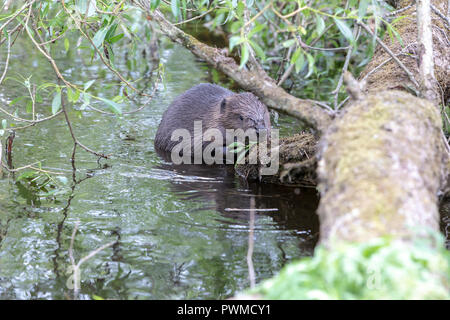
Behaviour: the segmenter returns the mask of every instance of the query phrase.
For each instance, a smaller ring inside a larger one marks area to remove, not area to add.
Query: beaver
[[[270,133],[271,122],[269,112],[267,108],[254,94],[247,92],[237,94],[227,89],[215,84],[204,83],[195,86],[181,94],[175,99],[164,113],[156,134],[155,141],[155,147],[161,151],[170,152],[180,142],[171,140],[172,132],[176,129],[187,129],[192,137],[192,143],[194,138],[194,121],[202,121],[202,128],[203,132],[211,128],[218,129],[222,134],[225,141],[226,133],[225,129],[243,129],[244,131],[250,128],[254,128],[257,133],[263,129]],[[202,144],[203,150],[209,142]]]

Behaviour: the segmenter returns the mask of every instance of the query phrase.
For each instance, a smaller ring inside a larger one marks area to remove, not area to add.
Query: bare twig
[[[73,129],[71,122],[69,119],[63,95],[61,93],[61,108],[63,113],[72,138],[74,142],[74,144],[78,145],[83,149],[86,151],[95,155],[102,158],[108,159],[110,155],[106,155],[102,153],[97,152],[87,147],[80,142],[75,135]],[[74,159],[71,160],[74,161]]]
[[[0,165],[1,165],[9,172],[18,172],[27,169],[32,169],[39,172],[50,174],[61,175],[65,173],[61,172],[58,172],[47,170],[40,168],[35,167],[36,164],[39,164],[43,162],[45,160],[42,160],[17,168],[12,169],[7,166],[0,161]]]
[[[73,283],[74,297],[77,298],[80,288],[80,269],[82,264],[100,252],[109,247],[113,245],[116,241],[110,242],[90,252],[90,253],[79,260],[76,264],[73,255],[73,249],[74,241],[79,225],[79,220],[75,224],[74,229],[72,233],[71,240],[68,252],[69,254],[69,258],[71,263],[73,275]]]
[[[254,248],[254,235],[255,213],[255,198],[251,196],[250,202],[250,206],[252,209],[250,210],[249,225],[248,249],[247,254],[247,260],[249,276],[250,283],[250,287],[254,289],[255,283],[255,274],[252,257]]]
[[[32,1],[25,3],[16,13],[11,16],[11,18],[6,21],[0,28],[0,34],[6,26],[11,22],[19,15],[29,7],[31,8],[32,4],[37,0],[32,0]]]
[[[0,86],[3,81],[6,75],[8,69],[11,52],[11,39],[9,35],[8,37],[7,55],[7,57],[6,58],[4,70],[1,77],[0,78]]]
[[[338,102],[339,92],[342,85],[344,79],[344,75],[347,71],[350,60],[353,50],[353,45],[349,45],[344,64],[341,75],[338,81],[338,83],[335,89],[335,90],[331,93],[335,95],[334,98],[334,109],[338,111]],[[356,42],[359,37],[360,31],[360,25],[353,30],[353,36]]]
[[[261,11],[257,13],[254,17],[250,19],[250,13],[246,4],[246,2],[242,2],[244,3],[244,25],[241,29],[241,37],[243,38],[247,38],[247,36],[250,31],[250,27],[252,22],[256,20],[256,18],[262,14],[269,6],[268,4],[262,11]],[[253,49],[250,44],[245,44],[248,46],[249,58],[247,63],[251,70],[258,70],[256,71],[262,74],[266,74],[264,70],[257,60],[255,56],[255,53]]]
[[[439,98],[434,72],[433,49],[433,44],[431,22],[431,11],[430,0],[416,0],[417,8],[417,20],[418,32],[417,36],[418,42],[419,67],[420,87],[420,92],[423,97],[431,101],[438,102]]]
[[[398,15],[398,14],[403,12],[414,6],[414,4],[410,4],[412,5],[409,5],[400,9],[390,12],[383,16],[386,17],[394,16]]]
[[[80,21],[77,20],[67,8],[65,4],[65,0],[61,0],[61,3],[65,11],[75,22],[75,24],[77,28],[80,32],[91,44],[93,48],[96,52],[105,66],[112,72],[124,83],[131,89],[141,95],[146,96],[150,96],[147,94],[142,92],[136,88],[127,80],[123,77],[121,73],[111,66],[111,64],[107,61],[103,55],[94,43],[92,38],[84,31],[80,24]]]
[[[409,79],[417,89],[418,88],[420,87],[411,71],[405,66],[382,40],[364,23],[362,21],[358,21],[357,24],[358,24],[367,32],[373,37],[376,39],[376,40],[380,45],[393,59],[399,66],[407,75]]]
[[[387,63],[391,61],[392,59],[392,57],[390,57],[381,63],[376,67],[369,71],[362,79],[362,81],[366,80],[369,76],[376,72]],[[414,58],[414,56],[410,56],[412,55],[406,53],[409,49],[412,45],[413,46],[417,45],[417,42],[414,42],[409,44],[399,53],[395,55],[398,56],[403,56],[410,57]]]
[[[437,8],[432,4],[430,2],[430,6],[433,11],[442,19],[444,20],[446,28],[449,29],[450,27],[450,21],[449,17],[444,15],[444,14],[440,12],[438,8]]]
[[[176,23],[174,23],[174,27],[175,26],[188,23],[194,21],[203,17],[209,13],[217,9],[216,7],[212,8],[211,8],[203,13],[199,15],[183,21]]]

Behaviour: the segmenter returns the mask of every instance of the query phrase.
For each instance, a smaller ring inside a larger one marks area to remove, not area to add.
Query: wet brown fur
[[[225,129],[243,129],[244,131],[250,128],[270,130],[270,117],[267,107],[254,95],[248,92],[244,93],[236,94],[229,90],[217,85],[209,84],[199,84],[188,90],[176,98],[165,112],[157,131],[155,139],[155,147],[166,152],[170,152],[180,141],[171,141],[171,135],[174,130],[183,128],[189,131],[193,138],[194,125],[194,121],[202,120],[202,126],[203,132],[211,128],[215,128],[221,131],[225,140]],[[203,145],[204,148],[209,142]]]

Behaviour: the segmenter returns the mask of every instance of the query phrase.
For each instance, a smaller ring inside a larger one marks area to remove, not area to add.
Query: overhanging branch
[[[289,94],[279,86],[269,77],[264,72],[256,70],[248,70],[240,69],[234,59],[223,55],[219,49],[211,47],[199,41],[194,37],[184,32],[166,20],[162,13],[157,10],[151,13],[148,9],[147,13],[149,18],[157,22],[162,32],[172,40],[188,49],[195,55],[202,59],[234,80],[245,90],[251,91],[255,94],[269,107],[275,110],[288,114],[297,118],[303,122],[308,126],[317,130],[321,133],[327,128],[333,117],[328,112],[309,101],[297,98]]]

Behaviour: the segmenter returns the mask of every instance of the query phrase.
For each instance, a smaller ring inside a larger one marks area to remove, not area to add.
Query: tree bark
[[[318,165],[319,187],[321,199],[318,212],[320,219],[320,242],[327,244],[333,244],[342,240],[349,241],[363,241],[376,237],[390,235],[407,240],[416,236],[416,228],[439,231],[438,195],[441,185],[441,179],[445,173],[443,169],[444,152],[441,137],[441,117],[436,107],[432,103],[401,91],[391,90],[372,93],[348,106],[344,114],[333,123],[322,139],[319,151],[322,155]]]

